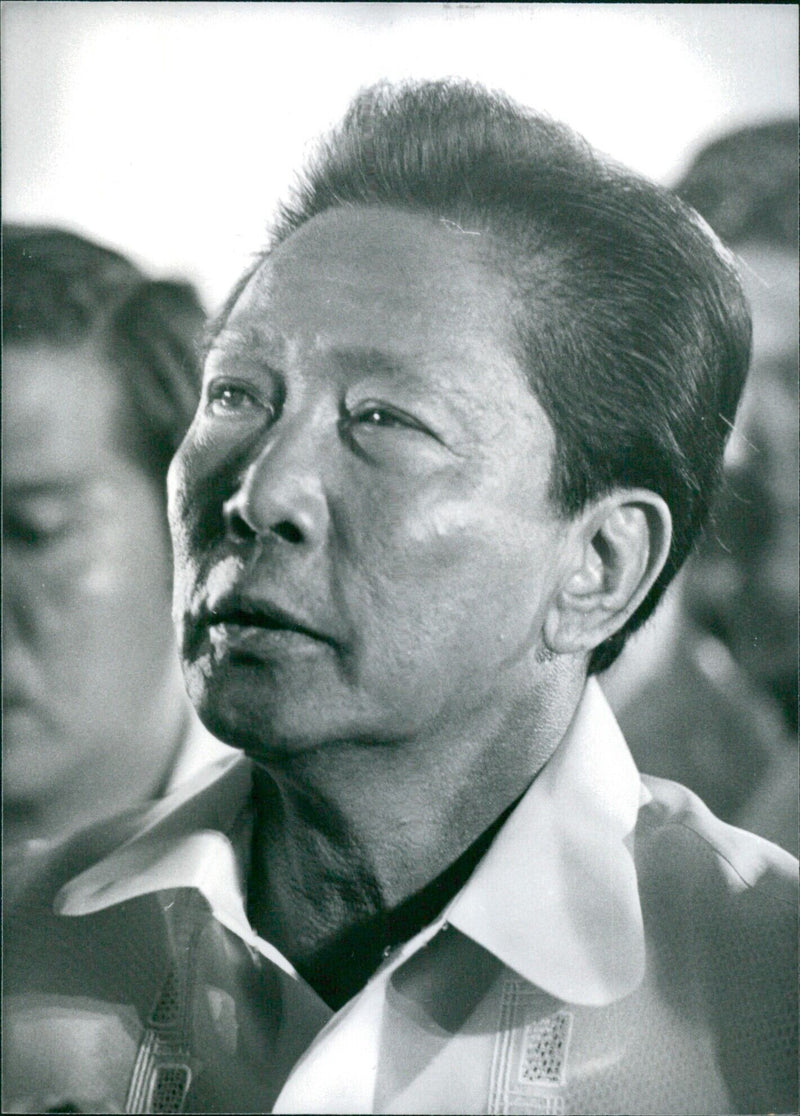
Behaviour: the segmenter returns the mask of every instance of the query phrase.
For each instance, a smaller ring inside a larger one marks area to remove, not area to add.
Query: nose
[[[273,430],[269,440],[245,467],[234,492],[223,505],[223,517],[228,538],[236,542],[244,542],[254,539],[276,538],[293,545],[313,549],[321,544],[327,533],[329,518],[327,501],[322,479],[319,441],[312,430],[304,429],[300,423],[279,432]]]
[[[41,642],[41,603],[37,606],[37,596],[25,587],[24,571],[19,570],[20,561],[6,552],[3,564],[2,634],[3,646],[3,672],[7,692],[13,691],[20,681],[29,678],[33,670],[34,648]]]

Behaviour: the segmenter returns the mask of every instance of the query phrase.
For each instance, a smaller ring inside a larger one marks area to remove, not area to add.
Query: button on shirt
[[[723,1113],[789,1112],[797,1109],[796,860],[767,842],[717,821],[690,791],[668,782],[640,777],[598,684],[590,680],[566,736],[502,827],[467,883],[435,920],[414,938],[388,953],[368,984],[336,1014],[329,1009],[276,949],[257,935],[245,917],[244,884],[252,772],[246,760],[235,758],[138,818],[96,836],[91,847],[111,850],[61,888],[54,913],[44,912],[39,895],[22,904],[6,929],[5,1111],[39,1111],[68,1103],[91,1111],[178,1112]],[[81,859],[74,851],[52,873],[54,890]]]

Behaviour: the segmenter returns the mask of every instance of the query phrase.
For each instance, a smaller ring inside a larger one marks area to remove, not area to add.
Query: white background
[[[210,308],[218,302],[264,238],[271,212],[301,162],[310,139],[336,121],[357,88],[379,78],[465,76],[505,90],[520,101],[572,124],[596,146],[656,179],[672,182],[701,143],[734,125],[797,112],[797,9],[794,5],[674,4],[495,4],[48,2],[13,0],[3,5],[3,182],[5,219],[61,223],[118,247],[158,273],[182,273],[198,282]]]

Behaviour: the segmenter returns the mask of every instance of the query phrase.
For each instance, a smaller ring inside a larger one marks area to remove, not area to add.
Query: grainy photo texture
[[[783,1114],[797,1111],[798,220],[797,9],[782,5],[9,3],[3,7],[3,1112]]]

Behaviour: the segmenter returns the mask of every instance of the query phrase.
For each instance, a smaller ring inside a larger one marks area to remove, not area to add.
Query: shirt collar
[[[199,720],[193,710],[189,706],[187,730],[167,782],[164,792],[165,797],[194,777],[211,763],[224,757],[230,757],[237,754],[234,749],[212,736]]]
[[[608,1004],[631,992],[642,980],[645,965],[643,924],[634,862],[625,840],[633,831],[644,792],[636,768],[611,710],[596,680],[590,679],[563,741],[542,769],[447,912],[446,920],[532,983],[566,1002],[594,1005]]]
[[[634,863],[625,841],[634,828],[643,792],[637,771],[618,726],[597,682],[590,679],[565,737],[497,835],[472,876],[436,922],[447,921],[529,981],[563,1001],[593,1005],[609,1004],[639,985],[644,972],[644,936]],[[278,951],[258,937],[245,916],[241,869],[227,834],[250,796],[250,763],[236,756],[218,761],[170,797],[145,812],[136,834],[105,858],[66,885],[57,896],[56,907],[64,915],[85,915],[146,893],[191,886],[203,893],[216,919],[289,972],[295,971]]]

